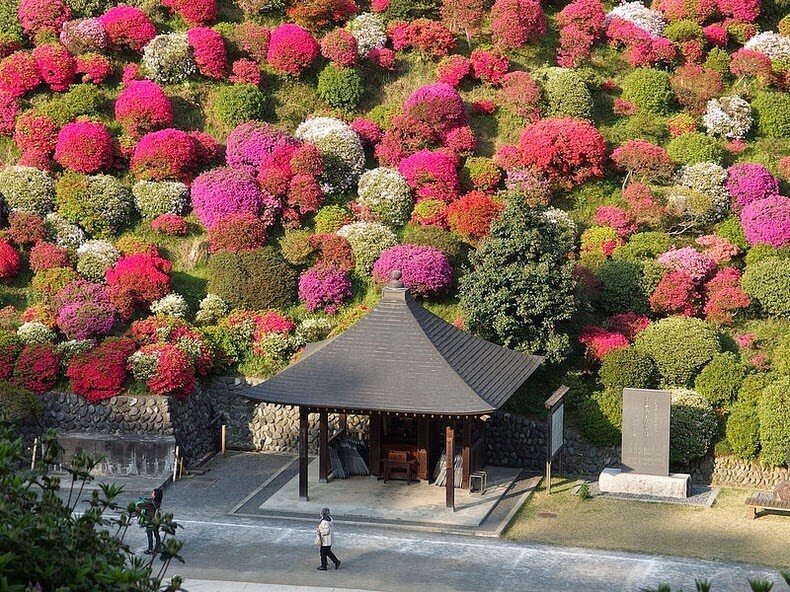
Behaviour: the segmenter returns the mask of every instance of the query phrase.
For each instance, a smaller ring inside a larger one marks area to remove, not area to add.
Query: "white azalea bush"
[[[413,206],[410,188],[406,179],[396,169],[380,167],[365,172],[359,179],[358,188],[358,202],[368,208],[378,219],[381,223],[391,228],[399,228],[408,222]]]
[[[76,269],[82,276],[89,280],[98,282],[103,280],[105,276],[106,270],[117,262],[120,257],[120,253],[116,247],[111,243],[103,240],[88,240],[77,248],[77,262]]]
[[[55,203],[55,182],[49,174],[36,168],[25,166],[8,166],[0,170],[0,192],[6,204],[11,211],[31,213],[43,216],[52,211]]]
[[[144,219],[151,220],[162,214],[182,214],[189,203],[189,189],[185,184],[177,181],[151,181],[143,180],[135,183],[132,188],[132,192],[136,209]]]
[[[197,73],[197,67],[192,54],[192,50],[188,42],[186,33],[169,33],[155,36],[146,46],[143,51],[142,65],[148,78],[162,84],[169,84],[178,83]]]
[[[349,22],[348,29],[357,42],[358,50],[358,54],[363,57],[367,55],[372,49],[382,48],[386,45],[387,39],[386,28],[381,17],[373,13],[362,13]]]
[[[361,275],[367,275],[375,262],[384,250],[397,244],[397,237],[390,229],[380,223],[364,222],[355,222],[346,225],[339,229],[337,234],[348,240],[355,257],[357,272]]]
[[[81,244],[85,242],[86,238],[85,234],[79,226],[70,222],[55,212],[46,215],[45,220],[45,226],[49,238],[59,246],[73,251],[77,250]]]
[[[299,125],[296,130],[295,135],[298,139],[314,144],[318,149],[321,155],[326,169],[319,179],[322,191],[329,194],[336,194],[349,190],[355,186],[364,169],[365,158],[363,148],[359,137],[349,125],[337,119],[329,117],[316,117],[307,120]]]
[[[230,307],[220,296],[209,293],[200,301],[198,310],[195,316],[195,323],[202,325],[208,325],[215,324],[230,312]]]
[[[604,22],[605,26],[615,17],[625,20],[644,30],[654,36],[662,36],[666,22],[663,14],[658,10],[649,9],[639,1],[622,3],[607,13]]]
[[[675,180],[677,184],[669,189],[667,193],[667,209],[669,213],[684,220],[685,224],[691,226],[715,222],[724,218],[729,208],[730,196],[724,184],[727,177],[726,171],[720,166],[711,162],[703,162],[692,165],[683,166],[678,172]]]
[[[37,345],[51,343],[56,340],[56,336],[55,332],[44,324],[38,321],[30,321],[22,324],[17,330],[17,335],[24,345]]]
[[[744,48],[759,52],[768,56],[772,61],[781,60],[790,60],[790,38],[773,31],[767,31],[756,34],[744,44]]]
[[[308,316],[301,321],[297,327],[297,333],[306,343],[317,342],[326,338],[332,328],[332,323],[328,317],[322,316]]]
[[[182,295],[175,293],[171,293],[155,301],[150,305],[150,309],[153,314],[181,318],[186,318],[189,309],[185,299]]]
[[[729,96],[727,97],[715,98],[708,101],[706,112],[703,117],[703,123],[709,135],[721,136],[731,139],[743,139],[751,128],[753,121],[750,104],[739,96]]]

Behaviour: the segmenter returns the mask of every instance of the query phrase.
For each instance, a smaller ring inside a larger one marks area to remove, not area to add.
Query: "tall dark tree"
[[[568,222],[554,216],[550,210],[529,208],[518,195],[512,196],[500,218],[492,226],[490,234],[470,257],[473,270],[460,280],[460,297],[468,328],[483,338],[526,353],[545,355],[548,362],[561,362],[571,346],[564,328],[576,309],[574,294],[573,264],[568,257],[574,243],[574,233]]]

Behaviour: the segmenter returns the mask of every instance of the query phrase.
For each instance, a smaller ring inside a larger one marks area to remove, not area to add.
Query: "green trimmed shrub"
[[[233,128],[246,121],[263,119],[267,105],[267,97],[256,85],[246,84],[229,85],[220,87],[216,92],[212,102],[213,112],[216,120],[228,128]]]
[[[0,411],[5,412],[8,420],[17,423],[28,423],[36,421],[41,413],[41,406],[38,400],[32,392],[22,387],[6,381],[0,381]]]
[[[757,405],[762,396],[762,391],[768,386],[777,380],[778,376],[772,372],[761,372],[747,375],[743,380],[737,396],[738,403],[745,403]]]
[[[633,103],[642,111],[659,114],[665,114],[670,110],[673,94],[669,84],[670,78],[669,73],[649,68],[639,68],[632,71],[624,78],[622,86],[622,98]]]
[[[693,20],[687,19],[683,19],[668,23],[664,30],[664,36],[674,42],[681,42],[693,40],[703,40],[703,30],[701,26]]]
[[[601,290],[600,303],[603,310],[610,313],[614,313],[626,310],[632,310],[638,312],[647,312],[648,306],[641,285],[643,274],[641,264],[625,261],[608,260],[603,263],[598,271],[598,278],[601,283]]]
[[[678,316],[664,318],[653,323],[638,335],[635,342],[636,348],[650,356],[656,364],[663,386],[683,386],[690,385],[695,377],[720,349],[718,337],[714,328],[700,319]]]
[[[757,301],[764,312],[771,316],[782,317],[790,316],[790,266],[783,260],[777,257],[770,257],[755,264],[747,266],[742,278],[742,287],[751,297]]]
[[[698,393],[687,389],[673,389],[672,394],[672,399],[670,419],[670,462],[685,465],[703,456],[709,449],[718,429],[717,417],[713,408],[707,400]]]
[[[114,0],[66,0],[73,14],[74,18],[81,17],[87,17],[98,16],[115,4]]]
[[[401,20],[406,21],[412,21],[421,18],[436,20],[440,17],[439,12],[441,3],[437,0],[391,0],[386,10],[382,15],[385,21]]]
[[[726,439],[733,453],[740,458],[749,460],[756,457],[759,451],[760,439],[760,425],[757,405],[750,403],[737,403],[731,407],[726,426]]]
[[[777,248],[767,244],[758,243],[748,249],[744,257],[744,262],[748,268],[749,265],[753,266],[762,261],[771,258],[776,258],[785,259],[790,258],[790,245],[781,248]]]
[[[748,366],[742,362],[736,355],[730,352],[716,354],[695,379],[694,388],[716,407],[722,407],[735,401],[737,395],[743,381],[748,372]]]
[[[15,46],[22,46],[24,42],[23,32],[17,14],[17,10],[18,0],[7,0],[0,3],[0,43],[11,47]]]
[[[756,92],[751,104],[755,116],[757,132],[763,136],[778,138],[785,138],[790,137],[790,94],[783,92]]]
[[[471,156],[466,158],[460,176],[463,186],[470,190],[475,189],[484,190],[491,189],[495,189],[501,178],[501,173],[499,169],[491,158],[480,156]]]
[[[407,224],[402,231],[401,244],[410,244],[433,247],[439,249],[446,255],[454,270],[459,270],[465,261],[469,249],[467,244],[462,241],[458,235],[439,227],[431,225],[421,225]]]
[[[364,87],[361,77],[355,68],[339,68],[329,63],[321,72],[318,78],[317,91],[322,100],[334,108],[350,111],[356,108],[364,92]]]
[[[543,102],[542,114],[546,117],[571,117],[579,119],[589,119],[593,104],[592,97],[587,85],[576,70],[555,67],[536,73],[538,80],[542,78]]]
[[[790,334],[785,334],[780,340],[772,355],[772,368],[781,375],[790,375]]]
[[[599,446],[610,446],[619,444],[621,440],[622,412],[622,392],[610,389],[593,393],[593,394],[580,400],[576,407],[576,418],[581,435],[592,444]]]
[[[323,207],[319,209],[314,218],[314,226],[316,234],[334,233],[346,224],[350,222],[353,218],[347,209],[340,205],[331,204]]]
[[[764,389],[758,408],[760,428],[761,459],[768,464],[774,466],[779,466],[787,463],[788,449],[790,449],[790,377],[784,376]]]
[[[650,231],[632,234],[627,243],[615,249],[612,254],[612,259],[617,260],[635,262],[652,259],[665,252],[672,246],[672,238],[664,232]]]
[[[689,165],[704,162],[711,162],[719,164],[723,161],[724,152],[718,140],[701,132],[689,132],[681,135],[671,140],[666,147],[668,154],[676,163]]]
[[[730,61],[730,55],[725,49],[718,47],[713,47],[708,53],[705,61],[703,65],[706,69],[717,72],[723,76],[727,76],[729,73]]]
[[[743,228],[738,217],[734,215],[731,215],[716,225],[715,230],[716,234],[728,240],[743,250],[747,249],[748,245]]]
[[[104,236],[118,232],[124,226],[129,223],[134,208],[132,194],[128,187],[115,177],[108,175],[98,175],[88,176],[70,171],[61,176],[56,185],[56,197],[59,214],[68,221],[78,225],[91,235]]]
[[[611,350],[603,358],[599,373],[600,381],[606,388],[621,391],[625,388],[654,388],[658,381],[658,373],[654,362],[648,355],[631,346],[627,348]]]
[[[61,126],[83,115],[95,116],[103,107],[107,98],[95,84],[79,84],[71,87],[66,93],[53,95],[48,101],[40,106],[39,111],[43,114],[49,116],[57,125]]]
[[[273,247],[264,247],[253,251],[236,253],[223,251],[212,254],[209,259],[207,271],[208,281],[207,292],[218,296],[233,306],[256,310],[281,309],[286,307],[295,300],[297,284],[297,273]]]
[[[649,298],[655,290],[664,274],[666,273],[666,268],[655,260],[644,260],[641,262],[642,274],[642,278],[640,285],[645,302],[649,302]]]
[[[303,266],[307,264],[310,257],[314,251],[308,242],[311,235],[310,231],[299,229],[293,229],[285,232],[284,236],[280,239],[279,244],[282,255],[290,264],[297,266]]]

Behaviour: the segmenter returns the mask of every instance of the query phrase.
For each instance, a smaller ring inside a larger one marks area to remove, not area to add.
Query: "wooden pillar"
[[[328,436],[328,415],[327,411],[319,411],[319,481],[322,483],[328,483],[329,465]]]
[[[454,468],[454,446],[455,442],[454,433],[454,429],[451,423],[446,426],[446,442],[445,446],[446,452],[446,507],[454,510],[455,473]]]
[[[348,429],[348,421],[347,414],[345,413],[341,413],[338,418],[339,428],[342,432]]]
[[[471,419],[466,417],[463,421],[462,444],[462,476],[461,487],[467,489],[469,488],[469,484],[471,471]]]
[[[309,501],[308,492],[308,454],[309,410],[303,406],[298,409],[300,413],[299,434],[299,497],[301,501]]]
[[[376,476],[380,474],[382,418],[380,413],[370,413],[369,448],[369,467],[371,475]]]
[[[418,471],[418,475],[419,479],[430,480],[430,419],[427,417],[419,417],[418,422],[417,441],[419,464]]]

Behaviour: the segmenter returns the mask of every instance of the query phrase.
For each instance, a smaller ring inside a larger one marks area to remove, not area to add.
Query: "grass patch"
[[[715,503],[710,509],[664,504],[597,498],[585,500],[571,492],[580,481],[559,478],[552,481],[552,495],[547,495],[544,482],[519,511],[504,535],[505,539],[551,544],[699,558],[704,559],[759,564],[777,568],[790,568],[790,555],[787,551],[788,516],[768,515],[753,521],[744,504],[748,491],[725,488],[721,490]]]

